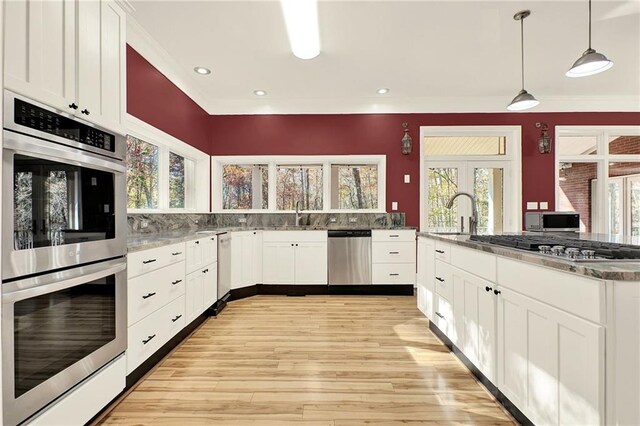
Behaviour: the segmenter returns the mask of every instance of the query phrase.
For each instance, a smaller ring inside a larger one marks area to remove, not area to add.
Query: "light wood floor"
[[[303,297],[257,296],[231,303],[217,319],[210,319],[167,358],[133,391],[120,402],[100,423],[108,425],[182,425],[186,424],[227,425],[321,425],[331,426],[354,425],[439,424],[513,424],[512,420],[466,369],[427,328],[427,320],[417,311],[414,297],[371,297],[311,296]]]

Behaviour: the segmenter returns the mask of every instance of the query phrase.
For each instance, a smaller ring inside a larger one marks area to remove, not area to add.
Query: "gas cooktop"
[[[471,235],[470,240],[481,243],[501,246],[533,252],[543,255],[577,262],[612,261],[640,261],[640,246],[593,241],[559,236],[537,235]]]

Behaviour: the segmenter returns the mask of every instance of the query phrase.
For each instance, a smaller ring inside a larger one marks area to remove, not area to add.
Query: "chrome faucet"
[[[477,234],[478,221],[478,217],[477,202],[475,197],[469,193],[465,192],[457,192],[451,197],[447,203],[446,208],[451,209],[456,198],[462,195],[470,198],[472,206],[472,215],[469,219],[469,230],[470,234]],[[462,221],[461,228],[461,232],[464,232],[464,224]]]
[[[295,207],[296,207],[295,212],[295,225],[296,227],[300,226],[300,222],[302,217],[301,214],[302,210],[300,210],[300,201],[297,201]]]

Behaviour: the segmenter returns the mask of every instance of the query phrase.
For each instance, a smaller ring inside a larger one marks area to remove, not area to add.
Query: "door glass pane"
[[[433,137],[425,137],[425,154],[429,156],[462,156],[485,155],[506,155],[506,137],[500,136],[490,136],[486,137],[482,136],[451,136]]]
[[[556,147],[558,155],[593,155],[597,154],[597,136],[560,136],[556,138]]]
[[[18,250],[109,239],[115,237],[114,205],[115,199],[114,174],[109,172],[17,154],[14,157],[14,198],[14,248]]]
[[[428,168],[427,175],[428,194],[427,207],[428,211],[427,224],[429,231],[438,232],[456,232],[459,228],[458,205],[455,201],[451,209],[446,207],[448,201],[458,190],[458,168]]]
[[[331,208],[336,209],[376,209],[378,206],[378,165],[332,165],[331,179],[332,183],[332,199]]]
[[[609,138],[609,154],[614,155],[619,155],[640,154],[640,136],[617,136]]]
[[[503,231],[503,213],[504,199],[503,180],[504,170],[501,168],[475,168],[473,177],[474,193],[477,203],[479,220],[478,225],[478,233],[485,234],[499,233]]]
[[[640,162],[609,162],[609,186],[608,197],[610,233],[620,235],[638,235],[638,218],[639,214],[638,207],[638,180],[640,180]]]
[[[223,166],[223,186],[222,190],[223,204],[223,209],[235,210],[236,209],[268,209],[268,165],[243,165],[229,164]]]
[[[288,166],[278,165],[277,170],[276,197],[278,210],[295,210],[298,202],[301,210],[322,210],[323,206],[323,179],[322,166]]]
[[[630,213],[630,232],[632,236],[640,236],[640,177],[634,177],[629,179],[629,186],[628,184],[630,195],[629,193]]]
[[[593,196],[592,185],[592,181],[597,178],[597,163],[566,163],[560,163],[559,179],[558,211],[576,212],[580,214],[580,228],[581,232],[592,232],[592,200]]]
[[[20,396],[115,339],[116,310],[115,293],[115,274],[107,277],[59,291],[18,301],[14,305],[14,327],[15,397]]]
[[[610,180],[608,186],[608,198],[609,212],[608,216],[609,228],[609,232],[615,235],[619,235],[623,233],[622,198],[623,194],[622,190],[623,180],[619,179],[614,180]]]

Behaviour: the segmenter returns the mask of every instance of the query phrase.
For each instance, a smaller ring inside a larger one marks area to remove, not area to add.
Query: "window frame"
[[[594,197],[596,202],[592,198],[591,233],[599,233],[610,234],[608,221],[609,213],[608,197],[609,169],[610,162],[640,162],[640,154],[609,154],[610,136],[640,136],[640,126],[635,125],[621,126],[555,126],[554,147],[553,151],[555,159],[555,206],[559,205],[560,163],[596,163],[597,171]],[[597,137],[596,154],[566,155],[560,155],[557,150],[558,139],[566,136],[593,136]],[[605,179],[599,179],[602,175]]]
[[[211,156],[211,185],[212,213],[291,213],[295,210],[277,210],[276,204],[277,166],[316,165],[322,165],[323,187],[323,210],[305,210],[305,212],[316,213],[386,213],[386,155],[342,155],[320,156],[308,155],[276,156]],[[376,165],[378,169],[378,206],[374,209],[331,209],[331,164],[342,165]],[[228,164],[247,165],[266,165],[268,169],[268,209],[222,209],[222,174],[223,166]]]
[[[126,134],[158,147],[159,152],[158,169],[158,208],[150,209],[128,208],[126,212],[132,214],[149,213],[193,213],[200,212],[209,213],[209,190],[208,185],[203,185],[203,181],[209,183],[209,155],[127,113],[126,126]],[[182,156],[185,160],[185,208],[169,208],[169,152]]]

